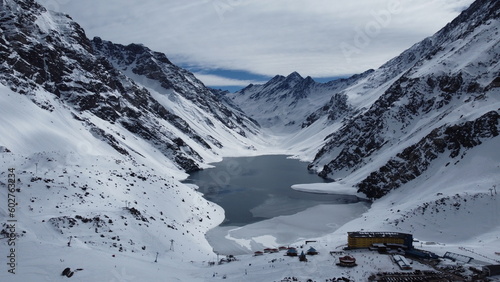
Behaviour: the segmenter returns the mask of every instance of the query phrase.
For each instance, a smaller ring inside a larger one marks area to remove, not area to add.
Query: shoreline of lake
[[[318,238],[334,232],[346,223],[359,217],[370,208],[369,202],[357,202],[359,203],[330,205],[318,205],[292,215],[280,216],[250,224],[243,226],[219,226],[212,229],[207,232],[205,237],[216,253],[223,255],[234,255],[251,254],[256,251],[261,251],[265,248],[277,248],[281,246],[286,246],[297,243],[301,240]]]
[[[310,190],[299,191],[291,187],[327,185],[333,182],[323,179],[307,170],[307,163],[281,155],[264,155],[252,157],[236,157],[226,158],[221,162],[215,163],[213,167],[192,174],[183,182],[198,186],[198,191],[202,193],[206,199],[217,204],[225,210],[225,219],[220,225],[208,231],[205,236],[211,245],[217,253],[228,255],[246,254],[269,247],[276,247],[293,243],[302,238],[319,237],[333,232],[347,222],[362,215],[370,206],[370,202],[351,193],[325,194]],[[298,183],[316,183],[314,184],[296,184]]]
[[[225,219],[220,226],[241,226],[283,215],[291,215],[320,204],[342,204],[355,203],[361,200],[354,195],[336,194],[325,194],[311,193],[290,189],[298,183],[330,183],[326,180],[307,170],[307,163],[292,159],[285,155],[263,155],[261,156],[224,158],[222,162],[215,163],[213,168],[209,168],[193,173],[183,182],[196,185],[204,198],[221,206],[225,211]]]

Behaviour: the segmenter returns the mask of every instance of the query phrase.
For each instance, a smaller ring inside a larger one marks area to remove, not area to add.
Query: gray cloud
[[[82,25],[90,37],[97,36],[119,43],[141,43],[155,50],[165,53],[175,63],[195,66],[200,69],[237,69],[270,76],[298,71],[302,74],[317,77],[326,77],[358,73],[370,68],[376,68],[420,40],[431,35],[457,16],[460,10],[473,0],[440,1],[432,0],[405,1],[401,0],[364,0],[352,1],[318,0],[311,1],[299,0],[196,0],[192,1],[178,0],[92,0],[78,1],[56,0],[39,0],[42,4],[50,2],[50,8],[67,13]]]

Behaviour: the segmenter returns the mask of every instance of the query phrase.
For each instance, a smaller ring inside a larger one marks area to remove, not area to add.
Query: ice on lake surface
[[[218,227],[210,231],[207,236],[212,246],[220,253],[246,253],[266,246],[289,242],[305,237],[318,236],[333,232],[340,226],[349,220],[357,217],[369,208],[369,203],[351,195],[307,193],[291,189],[291,185],[305,183],[326,183],[326,180],[307,170],[307,163],[281,155],[265,155],[267,156],[225,158],[221,163],[214,163],[215,167],[194,173],[185,181],[197,185],[207,199],[223,207],[225,211],[225,221]]]

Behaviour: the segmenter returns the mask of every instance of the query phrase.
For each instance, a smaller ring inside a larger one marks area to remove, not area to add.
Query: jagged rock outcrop
[[[169,93],[173,90],[183,97],[191,101],[201,109],[207,113],[214,117],[228,128],[233,129],[245,137],[245,131],[249,131],[255,134],[255,127],[250,127],[246,124],[251,123],[246,116],[241,113],[230,108],[220,101],[220,98],[216,95],[192,74],[192,73],[173,64],[169,61],[165,54],[159,52],[155,52],[144,46],[139,44],[131,44],[127,46],[106,41],[96,37],[92,41],[93,48],[97,53],[111,61],[115,67],[126,73],[130,73],[136,81],[143,81],[148,84],[146,80],[151,80],[160,85],[156,89],[164,93]]]
[[[383,166],[372,173],[358,184],[359,191],[365,194],[370,198],[378,198],[408,182],[416,178],[429,168],[432,162],[441,155],[446,153],[451,160],[456,163],[459,156],[465,154],[468,149],[481,145],[483,140],[493,138],[499,136],[500,126],[499,122],[500,116],[499,112],[491,111],[482,116],[476,120],[450,126],[443,126],[435,129],[429,134],[417,143],[408,147],[391,159]]]
[[[123,142],[108,129],[101,128],[89,122],[84,113],[89,113],[108,123],[119,125],[138,137],[145,140],[182,169],[189,172],[199,169],[199,164],[205,161],[196,150],[207,150],[217,155],[213,148],[220,148],[224,145],[215,137],[216,127],[214,122],[227,130],[244,137],[247,133],[255,134],[259,128],[240,112],[225,105],[207,88],[189,72],[172,64],[164,54],[152,51],[142,45],[134,44],[123,46],[96,38],[92,40],[88,39],[83,29],[67,15],[50,11],[32,0],[5,0],[0,7],[0,82],[16,92],[29,96],[32,101],[42,108],[51,111],[58,107],[43,97],[37,89],[42,89],[56,96],[59,101],[70,108],[75,119],[81,120],[95,137],[106,143],[123,155],[130,155]],[[192,108],[197,108],[190,114],[203,120],[213,128],[213,132],[203,132],[193,129],[189,115],[180,116],[181,113],[159,101],[153,90],[162,94],[179,95],[192,102]],[[156,90],[151,85],[160,85]]]
[[[306,119],[302,124],[302,129],[310,125],[316,121],[323,116],[327,116],[327,120],[333,121],[348,116],[352,110],[352,108],[347,102],[348,96],[338,93],[333,95],[329,102],[324,105],[324,106],[317,110],[306,118]]]
[[[475,136],[474,130],[467,128],[471,124],[479,124],[488,116],[491,123],[496,123],[489,118],[496,116],[498,110],[487,105],[496,103],[495,96],[498,92],[494,82],[500,71],[497,63],[500,59],[500,41],[496,35],[500,28],[499,16],[500,12],[500,4],[495,1],[476,1],[457,18],[433,36],[422,41],[382,66],[358,85],[344,91],[350,103],[350,97],[359,96],[359,89],[363,89],[365,95],[382,93],[374,102],[354,109],[355,113],[341,127],[326,138],[325,144],[318,152],[308,169],[319,171],[320,176],[334,179],[347,177],[355,172],[364,171],[372,172],[356,186],[370,197],[380,197],[421,174],[433,160],[443,155],[444,151],[437,148],[425,158],[426,154],[420,154],[421,158],[409,153],[424,145],[419,142],[433,142],[432,135],[443,135],[448,137],[440,137],[434,142],[448,142],[442,147],[452,150],[455,145],[465,146],[480,145],[479,139],[453,141],[459,136],[452,133],[456,130],[467,136]],[[345,103],[341,101],[330,105],[325,110]],[[494,129],[487,136],[481,138],[495,138]],[[381,168],[374,164],[381,161],[388,163]],[[387,86],[380,88],[385,82]],[[476,117],[483,116],[483,120]],[[448,157],[455,157],[455,153]]]

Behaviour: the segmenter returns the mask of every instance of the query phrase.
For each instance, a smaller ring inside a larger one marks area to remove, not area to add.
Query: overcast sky
[[[293,71],[322,80],[359,73],[371,68],[376,68],[419,41],[435,33],[471,4],[473,0],[353,0],[349,1],[331,0],[84,0],[80,1],[66,0],[37,0],[49,9],[67,13],[83,27],[90,38],[97,36],[120,44],[141,43],[154,50],[165,53],[171,61],[192,71],[208,86],[245,86],[251,83],[262,82],[277,74],[287,75]]]

